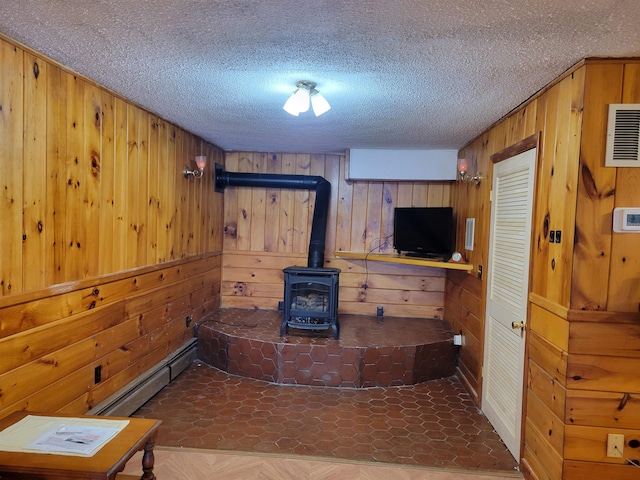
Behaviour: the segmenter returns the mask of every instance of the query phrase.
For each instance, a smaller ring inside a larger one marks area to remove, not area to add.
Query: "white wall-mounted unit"
[[[394,181],[419,181],[423,180],[440,181],[455,181],[457,174],[457,150],[406,150],[384,149],[350,149],[347,153],[347,180]]]
[[[609,110],[605,162],[605,166],[610,167],[640,167],[640,104],[609,104]]]

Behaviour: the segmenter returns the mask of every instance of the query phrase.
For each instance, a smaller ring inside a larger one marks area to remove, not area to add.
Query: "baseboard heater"
[[[87,412],[86,415],[98,415],[128,417],[172,381],[190,365],[196,358],[196,347],[197,339],[194,338],[153,367],[145,372],[120,390]]]

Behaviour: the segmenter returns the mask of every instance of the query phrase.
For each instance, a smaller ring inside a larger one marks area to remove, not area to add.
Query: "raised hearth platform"
[[[328,334],[291,329],[290,335],[278,336],[283,314],[277,311],[236,309],[219,309],[199,323],[197,333],[198,359],[228,373],[279,384],[289,384],[359,388],[409,385],[454,375],[458,348],[453,345],[453,332],[445,321],[436,319],[385,317],[380,321],[376,316],[340,315],[340,338],[336,341]]]

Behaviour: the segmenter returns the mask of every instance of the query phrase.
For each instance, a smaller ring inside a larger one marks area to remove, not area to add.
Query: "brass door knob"
[[[517,322],[512,322],[511,327],[512,325],[512,329],[524,329],[525,327],[525,322],[523,321],[519,321]]]

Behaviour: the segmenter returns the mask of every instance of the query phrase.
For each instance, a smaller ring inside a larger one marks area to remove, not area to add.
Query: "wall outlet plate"
[[[622,458],[623,454],[624,446],[624,435],[618,434],[608,434],[607,445],[607,457],[612,458]]]

